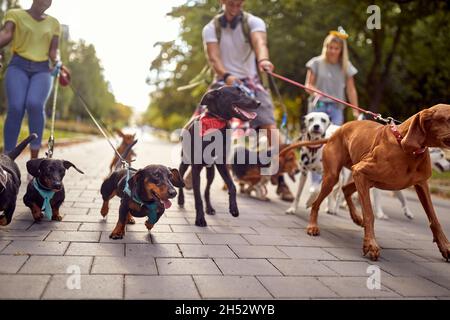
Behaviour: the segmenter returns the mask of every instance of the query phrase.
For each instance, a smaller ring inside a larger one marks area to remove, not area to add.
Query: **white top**
[[[240,21],[234,30],[229,27],[229,25],[221,30],[220,50],[222,62],[227,72],[239,78],[254,77],[258,74],[257,71],[255,53],[251,51],[251,47],[244,35],[241,23]],[[218,42],[214,23],[214,19],[203,28],[202,36],[203,36],[203,44]],[[266,32],[266,25],[262,19],[250,14],[248,16],[248,22],[250,33],[255,32]]]

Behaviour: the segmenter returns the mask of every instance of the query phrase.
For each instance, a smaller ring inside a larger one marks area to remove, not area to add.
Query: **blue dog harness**
[[[46,218],[51,219],[53,214],[51,205],[50,201],[51,201],[55,193],[54,191],[44,188],[39,182],[37,178],[33,178],[33,185],[40,195],[44,200],[41,210],[43,210]]]
[[[136,195],[132,195],[129,186],[130,173],[130,169],[127,168],[127,175],[125,185],[123,192],[127,195],[135,202],[141,207],[145,207],[148,211],[147,215],[148,219],[147,221],[151,224],[156,224],[158,218],[157,217],[157,208],[158,206],[156,202],[148,203],[143,202],[139,197],[136,193]]]

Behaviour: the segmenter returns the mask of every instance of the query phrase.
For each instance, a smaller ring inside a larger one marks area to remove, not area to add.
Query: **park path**
[[[344,209],[336,217],[322,213],[319,217],[321,237],[312,238],[305,234],[308,213],[305,209],[298,215],[290,216],[283,214],[288,204],[278,200],[270,187],[271,202],[262,202],[239,195],[238,202],[241,214],[239,218],[233,218],[227,211],[227,193],[221,190],[222,180],[216,177],[211,198],[218,214],[207,217],[208,228],[199,228],[194,225],[195,216],[192,193],[188,190],[186,209],[181,211],[176,205],[169,209],[150,233],[146,230],[143,219],[137,219],[136,225],[128,226],[124,240],[113,241],[108,237],[117,220],[118,199],[113,200],[111,214],[104,220],[100,215],[101,199],[99,188],[103,179],[107,174],[112,151],[104,140],[96,140],[87,143],[56,149],[55,157],[71,161],[87,174],[81,175],[70,169],[64,181],[67,192],[66,201],[62,208],[63,221],[34,223],[28,209],[22,204],[25,182],[21,188],[17,209],[12,224],[0,229],[0,299],[291,299],[380,298],[396,299],[409,298],[450,298],[450,265],[443,260],[432,238],[425,215],[413,192],[406,193],[416,218],[411,222],[402,215],[399,203],[387,193],[383,193],[383,207],[391,219],[387,221],[376,221],[377,239],[382,248],[380,260],[375,263],[362,256],[362,229],[353,224]],[[165,142],[146,134],[141,136],[136,150],[137,160],[133,167],[141,167],[147,164],[163,164],[177,168],[179,146]],[[446,233],[450,235],[450,201],[434,198],[436,210]],[[370,290],[367,285],[371,264],[379,268],[381,277],[381,289]],[[73,289],[73,270],[81,272],[80,289]],[[25,177],[25,157],[21,157],[18,162]]]

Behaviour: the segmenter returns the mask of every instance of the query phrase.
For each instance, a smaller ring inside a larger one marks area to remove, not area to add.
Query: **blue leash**
[[[125,186],[123,191],[126,194],[135,202],[140,206],[143,207],[143,206],[147,208],[148,212],[147,216],[148,220],[147,221],[151,224],[155,225],[158,219],[157,216],[157,208],[158,206],[156,202],[153,202],[149,204],[142,201],[136,193],[136,195],[132,195],[129,186],[130,173],[130,169],[128,167],[127,169],[127,174]]]
[[[51,201],[55,193],[54,191],[46,189],[38,182],[37,178],[33,178],[33,185],[38,192],[44,200],[43,205],[41,209],[42,210],[44,211],[45,217],[51,220],[53,214],[51,205],[50,201]]]

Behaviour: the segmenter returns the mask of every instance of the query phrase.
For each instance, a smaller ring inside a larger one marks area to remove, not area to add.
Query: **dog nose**
[[[256,103],[258,107],[261,105],[261,102],[257,100],[256,99]]]
[[[53,184],[53,188],[57,189],[61,188],[62,184],[61,182],[54,182]]]
[[[314,131],[315,130],[319,130],[320,129],[320,125],[317,124],[313,126]]]
[[[173,198],[174,197],[177,195],[177,191],[176,193],[175,189],[169,189],[168,193],[169,197]]]

